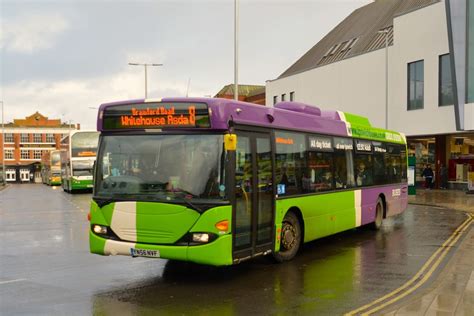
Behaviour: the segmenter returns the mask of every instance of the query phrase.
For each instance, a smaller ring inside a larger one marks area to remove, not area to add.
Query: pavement
[[[465,237],[461,242],[458,249],[434,282],[423,292],[413,296],[395,309],[384,314],[387,315],[474,315],[474,224],[472,220]],[[446,190],[430,190],[418,189],[416,196],[409,196],[409,203],[412,204],[442,207],[447,209],[467,212],[474,215],[474,195],[469,195],[462,191]]]

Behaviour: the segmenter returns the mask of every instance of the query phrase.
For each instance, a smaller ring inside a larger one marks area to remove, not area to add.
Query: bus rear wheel
[[[371,224],[371,228],[375,230],[379,230],[381,228],[383,219],[384,209],[384,205],[381,198],[378,198],[376,206],[376,210],[375,219],[373,223]]]
[[[273,254],[274,259],[278,262],[288,261],[294,258],[300,247],[302,239],[301,226],[298,217],[292,212],[288,212],[285,216],[283,220],[281,233],[280,240],[280,251]]]

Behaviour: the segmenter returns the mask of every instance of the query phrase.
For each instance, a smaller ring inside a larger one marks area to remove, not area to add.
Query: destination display
[[[333,149],[332,143],[332,139],[328,137],[311,137],[310,135],[309,140],[309,145],[310,149],[321,151],[332,151]]]
[[[336,137],[333,138],[334,144],[334,149],[339,150],[353,150],[353,140],[351,139]]]
[[[133,104],[112,106],[105,109],[103,116],[103,127],[105,130],[126,129],[180,128],[210,128],[209,112],[207,104],[201,103],[142,103],[140,104]]]
[[[384,144],[380,142],[375,142],[371,143],[373,144],[374,153],[386,153],[387,151],[387,150]]]
[[[360,140],[356,140],[356,147],[357,151],[362,152],[372,152],[372,143],[369,141]]]

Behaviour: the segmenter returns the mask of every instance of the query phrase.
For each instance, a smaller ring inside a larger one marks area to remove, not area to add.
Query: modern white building
[[[474,170],[474,0],[375,0],[374,2],[357,9],[277,78],[266,83],[266,105],[272,105],[281,101],[297,101],[315,105],[324,109],[335,109],[369,117],[372,125],[403,132],[408,136],[410,152],[417,157],[418,175],[428,161],[438,171],[441,165],[449,165],[449,179],[452,186],[464,185],[467,181],[467,172],[470,167]]]

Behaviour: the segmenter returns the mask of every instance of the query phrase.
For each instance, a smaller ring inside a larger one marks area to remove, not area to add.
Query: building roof
[[[393,46],[393,21],[394,17],[422,8],[440,1],[441,0],[375,0],[375,1],[354,11],[283,73],[277,78],[282,78],[324,65],[385,47],[385,33],[388,37],[388,44]]]
[[[5,123],[5,127],[12,128],[69,128],[71,124],[62,123],[60,119],[50,119],[39,112],[37,111],[31,115],[26,117],[23,119],[14,119],[13,122]]]
[[[247,97],[256,95],[265,92],[265,86],[259,85],[243,85],[239,84],[238,88],[239,94],[239,96],[243,96]],[[234,94],[234,84],[229,84],[225,86],[216,94],[216,96],[215,97],[227,95],[233,96]]]

